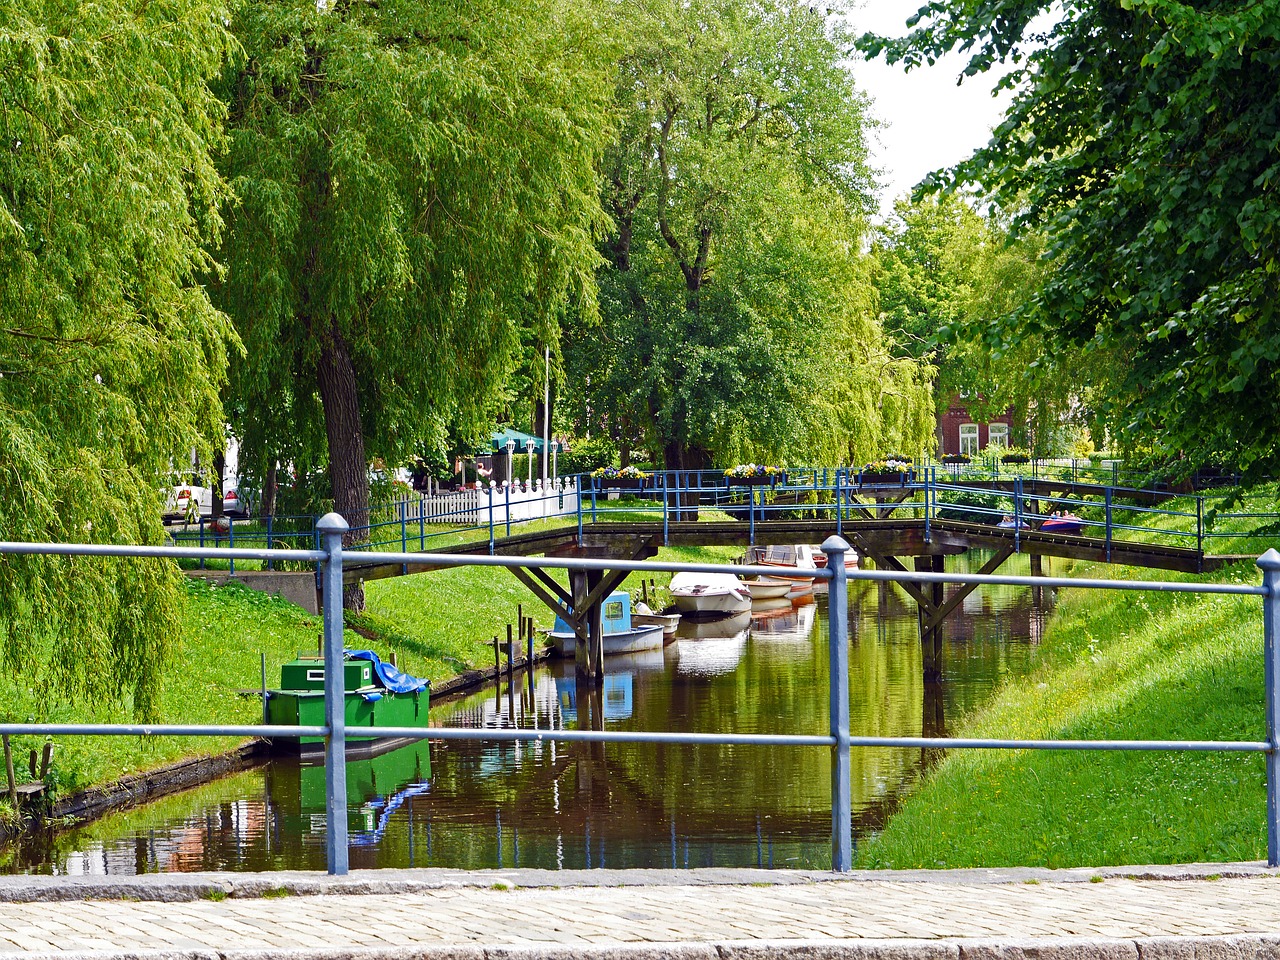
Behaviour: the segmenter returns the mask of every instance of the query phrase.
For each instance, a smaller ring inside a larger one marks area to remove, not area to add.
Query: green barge
[[[348,755],[374,755],[414,741],[404,738],[388,738],[377,733],[379,728],[424,727],[429,725],[429,681],[404,674],[369,651],[347,651],[343,662],[346,737],[348,742]],[[324,684],[325,666],[323,657],[300,655],[295,659],[282,665],[280,689],[267,691],[266,723],[279,725],[323,726],[325,722]],[[272,741],[272,750],[306,755],[323,751],[324,743],[321,737],[288,737]]]

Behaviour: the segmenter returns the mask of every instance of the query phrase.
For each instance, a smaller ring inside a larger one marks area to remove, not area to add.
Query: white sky
[[[860,88],[873,98],[873,114],[884,124],[872,141],[872,166],[880,170],[879,180],[885,185],[880,195],[881,216],[891,213],[894,201],[907,192],[930,171],[957,162],[988,141],[990,131],[1001,119],[1009,94],[992,99],[990,92],[996,78],[988,74],[969,78],[960,86],[955,85],[966,61],[964,57],[952,54],[932,66],[921,66],[908,73],[900,66],[887,67],[882,59],[854,62],[850,66]],[[925,0],[865,0],[849,14],[856,32],[870,31],[890,36],[904,35],[906,20]]]

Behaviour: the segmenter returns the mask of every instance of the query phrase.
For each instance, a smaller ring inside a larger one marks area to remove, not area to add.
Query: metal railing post
[[[755,515],[754,486],[748,486],[749,508],[749,544],[754,546],[755,542]]]
[[[489,526],[489,552],[492,557],[496,552],[496,546],[494,504],[494,488],[491,482],[486,492],[488,504]]]
[[[924,467],[924,543],[931,543],[931,511],[930,507],[931,493],[931,475],[934,469],[930,467]]]
[[[1204,496],[1198,496],[1196,501],[1197,505],[1197,548],[1201,558],[1203,558],[1204,546]],[[1200,566],[1202,569],[1202,561]]]
[[[511,537],[511,493],[512,481],[508,478],[505,482],[504,488],[505,492],[505,514],[506,536]]]
[[[837,536],[842,536],[843,505],[844,495],[845,497],[843,479],[847,476],[847,472],[842,468],[837,468],[835,475],[836,510],[837,528]]]
[[[228,546],[234,550],[234,519],[228,515],[226,516],[228,528],[229,542]],[[229,560],[229,575],[234,577],[235,573],[235,561],[234,557]]]
[[[669,507],[670,473],[662,473],[663,495],[663,542],[664,546],[669,546]]]
[[[338,513],[328,513],[316,525],[323,538],[323,550],[328,555],[324,563],[323,612],[325,724],[328,732],[325,743],[326,821],[326,857],[328,874],[345,875],[348,871],[348,838],[345,739],[345,678],[343,648],[343,603],[342,540],[350,525]]]
[[[849,667],[848,644],[848,594],[845,555],[851,546],[841,537],[831,536],[821,546],[827,558],[827,569],[832,573],[828,596],[830,693],[830,734],[833,739],[831,765],[832,826],[832,869],[838,873],[852,870],[852,818]]]
[[[1267,858],[1270,867],[1280,866],[1280,657],[1277,652],[1277,645],[1280,641],[1280,553],[1273,548],[1267,550],[1256,562],[1263,572],[1263,584],[1267,592],[1263,602],[1265,692],[1265,723],[1266,741],[1270,748],[1265,755],[1267,791],[1267,823],[1268,827]]]
[[[401,553],[408,553],[407,544],[407,501],[402,498],[399,501],[399,505],[401,541]],[[402,574],[408,574],[408,564],[403,564],[401,568]]]
[[[1022,526],[1022,478],[1017,476],[1014,480],[1014,526],[1015,552],[1020,552],[1020,533]]]
[[[1105,522],[1106,556],[1107,562],[1111,562],[1113,528],[1113,518],[1112,505],[1113,491],[1111,487],[1107,487],[1105,491]]]

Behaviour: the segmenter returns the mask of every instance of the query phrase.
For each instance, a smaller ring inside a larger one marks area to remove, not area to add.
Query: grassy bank
[[[202,581],[188,581],[182,635],[176,639],[177,652],[164,675],[160,721],[167,723],[253,723],[262,720],[261,697],[247,693],[261,687],[261,657],[266,656],[269,684],[279,680],[279,664],[302,650],[316,650],[322,620],[287,602],[234,584],[216,588]],[[53,769],[54,787],[61,795],[113,781],[125,775],[158,767],[188,756],[219,753],[240,742],[229,738],[105,737],[57,737]],[[0,693],[8,717],[39,722],[132,723],[129,703],[65,702],[43,687],[38,671],[0,677]],[[13,743],[20,781],[29,779],[26,761],[30,748],[40,749],[43,738],[15,737]],[[348,645],[359,644],[362,639],[348,631]]]
[[[859,845],[859,867],[1073,866],[1261,859],[1265,854],[1265,775],[1260,755],[1025,751],[954,751],[879,835]],[[1259,598],[1065,590],[1045,636],[1039,669],[1011,684],[952,735],[966,738],[1262,740],[1264,722],[1261,619]],[[1150,570],[1077,567],[1083,576],[1157,579]],[[1214,580],[1257,584],[1260,577],[1251,563],[1240,563],[1217,574]]]
[[[462,567],[420,575],[376,581],[366,584],[366,612],[351,619],[357,627],[382,639],[389,649],[397,650],[403,668],[437,680],[492,662],[491,640],[497,635],[505,642],[507,624],[516,624],[519,607],[541,630],[551,627],[554,618],[551,611],[506,570],[496,568]],[[742,551],[737,548],[664,548],[654,559],[658,561],[727,563],[736,559]],[[669,573],[628,576],[622,587],[639,594],[641,580],[652,580],[662,588],[670,581]],[[554,575],[562,585],[568,581],[559,570]]]
[[[302,651],[317,650],[323,620],[279,598],[252,591],[234,582],[223,587],[188,580],[182,635],[176,639],[177,652],[164,675],[160,722],[244,724],[261,721],[261,663],[265,656],[268,686],[278,684],[280,664]],[[506,623],[515,623],[518,606],[541,627],[550,627],[552,613],[505,569],[466,567],[366,584],[367,612],[348,617],[347,648],[372,648],[385,657],[395,652],[402,669],[438,681],[492,662],[491,638],[506,635]],[[186,757],[221,753],[241,741],[229,738],[121,737],[57,737],[52,779],[56,794],[65,795],[166,765]],[[37,722],[132,723],[129,703],[66,702],[42,684],[38,665],[30,673],[0,676],[1,716],[8,720]],[[657,559],[729,561],[739,552],[725,548],[663,551]],[[13,747],[19,783],[28,781],[28,751],[42,749],[43,737],[14,737]],[[14,822],[5,797],[0,795],[0,826]],[[627,581],[639,591],[639,574]],[[670,577],[654,574],[659,584]]]

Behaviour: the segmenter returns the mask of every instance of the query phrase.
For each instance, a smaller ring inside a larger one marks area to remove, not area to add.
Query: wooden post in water
[[[598,602],[589,609],[589,626],[588,630],[589,644],[589,672],[595,679],[598,685],[603,683],[603,607],[602,602]],[[587,577],[589,590],[593,590],[599,585],[603,578],[603,571],[589,571]]]
[[[514,650],[513,629],[511,624],[507,624],[507,631],[506,652],[507,656],[507,678],[510,685],[513,681],[513,670]]]
[[[16,782],[12,756],[12,751],[9,734],[3,734],[2,739],[6,778],[9,797],[14,810],[18,809],[18,800]]]
[[[586,597],[589,591],[586,571],[571,570],[569,574],[573,611],[576,618],[581,624]],[[579,676],[586,676],[590,674],[586,631],[575,634],[575,673]]]
[[[925,626],[931,612],[922,605],[918,605],[918,623],[924,663],[924,682],[935,682],[941,678],[942,660],[941,624],[929,628]],[[914,557],[915,569],[920,572],[932,572],[939,573],[944,571],[944,558],[941,554]],[[932,584],[920,584],[921,590],[929,593],[935,611],[942,606],[944,595],[944,586],[941,582]]]
[[[501,676],[501,667],[499,647],[500,642],[499,637],[495,636],[492,641],[495,660],[495,680],[500,682]]]

